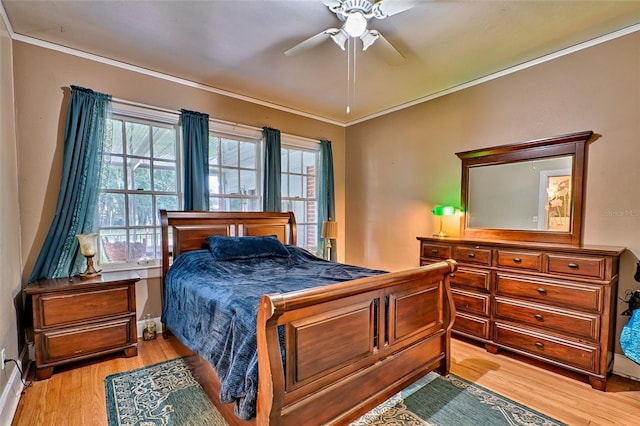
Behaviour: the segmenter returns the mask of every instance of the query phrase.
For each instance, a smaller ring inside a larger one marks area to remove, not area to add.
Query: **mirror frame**
[[[587,143],[593,135],[593,131],[585,131],[565,135],[513,144],[456,153],[462,161],[461,206],[464,213],[461,218],[462,224],[461,238],[486,239],[516,241],[524,241],[578,245],[582,244],[582,218],[586,171]],[[555,231],[483,228],[468,228],[466,207],[468,204],[469,170],[475,167],[542,159],[568,155],[572,156],[572,197],[571,218],[569,231]]]

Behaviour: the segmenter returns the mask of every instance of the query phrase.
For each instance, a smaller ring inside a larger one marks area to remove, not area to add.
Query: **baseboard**
[[[143,320],[137,322],[137,337],[142,339],[143,335],[143,331],[145,327],[145,320]],[[154,317],[156,318],[152,318],[156,325],[157,334],[158,333],[162,333],[163,329],[162,330],[162,325],[160,317]]]
[[[19,370],[14,363],[9,363],[5,369],[12,368],[7,384],[0,395],[0,426],[9,426],[13,420],[23,388],[22,378]],[[28,354],[26,345],[21,352],[18,362],[21,366],[23,358]]]
[[[613,372],[614,374],[629,378],[635,380],[640,381],[640,364],[633,361],[625,356],[621,354],[616,353],[614,357],[614,361]]]

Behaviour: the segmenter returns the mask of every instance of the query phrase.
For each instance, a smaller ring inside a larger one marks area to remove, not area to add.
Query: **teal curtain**
[[[318,241],[319,253],[323,258],[326,251],[326,241],[319,236],[321,236],[322,222],[331,220],[336,221],[335,210],[335,198],[334,177],[333,158],[331,142],[327,140],[320,140],[320,151],[319,160],[320,164],[318,188]],[[331,261],[337,261],[337,243],[334,239],[331,244]]]
[[[56,208],[53,220],[30,277],[30,282],[37,279],[66,277],[78,272],[83,262],[83,258],[80,253],[76,234],[96,232],[98,223],[96,208],[98,204],[102,157],[111,111],[111,96],[80,87],[72,86],[67,114],[64,138],[64,150],[62,175]]]
[[[264,127],[263,132],[265,143],[264,176],[263,212],[281,212],[281,135],[279,130]]]
[[[209,210],[209,115],[207,114],[181,109],[181,117],[183,148],[184,194],[184,210]]]

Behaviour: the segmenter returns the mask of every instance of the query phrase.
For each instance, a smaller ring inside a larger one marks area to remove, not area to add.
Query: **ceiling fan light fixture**
[[[345,48],[345,44],[348,38],[348,36],[345,32],[344,30],[341,30],[336,33],[330,35],[331,39],[336,43],[334,44],[338,45],[344,52]]]
[[[371,30],[367,31],[365,31],[360,37],[361,40],[363,44],[363,51],[366,51],[368,47],[370,47],[379,37],[379,32]]]
[[[353,12],[348,15],[345,23],[344,28],[347,34],[352,37],[359,37],[366,31],[367,27],[367,20],[364,15],[360,12]]]

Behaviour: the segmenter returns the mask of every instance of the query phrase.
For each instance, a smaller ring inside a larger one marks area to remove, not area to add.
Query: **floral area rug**
[[[442,377],[435,373],[430,373],[357,420],[350,426],[370,426],[374,425],[397,426],[431,425],[450,426],[503,425],[554,426],[563,424],[493,392],[453,375]],[[105,381],[108,422],[110,426],[148,426],[155,425],[214,426],[226,426],[226,422],[194,378],[182,357],[142,368],[108,376]]]

